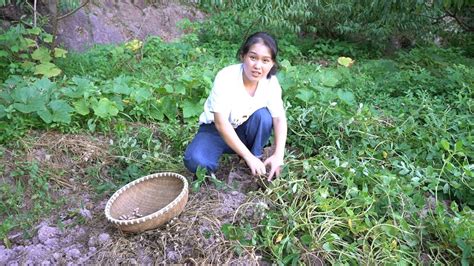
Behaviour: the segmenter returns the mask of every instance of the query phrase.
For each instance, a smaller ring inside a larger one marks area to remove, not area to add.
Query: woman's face
[[[243,63],[243,74],[244,82],[256,83],[263,78],[266,78],[268,73],[274,65],[271,54],[271,50],[267,46],[262,43],[256,43],[250,47],[249,51],[244,55],[242,59]]]

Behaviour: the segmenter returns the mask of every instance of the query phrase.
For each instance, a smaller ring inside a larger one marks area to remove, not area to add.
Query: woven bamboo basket
[[[141,232],[155,228],[165,223],[181,213],[188,200],[188,182],[184,176],[174,173],[166,172],[149,175],[142,177],[126,185],[113,194],[106,204],[105,211],[106,218],[124,232]],[[123,218],[133,213],[138,209],[141,217],[134,216],[133,218]]]

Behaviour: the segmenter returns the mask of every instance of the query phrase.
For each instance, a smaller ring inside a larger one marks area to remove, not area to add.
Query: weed
[[[11,182],[6,182],[2,181],[0,184],[0,215],[3,221],[0,230],[0,238],[6,241],[8,233],[14,229],[23,229],[26,235],[30,234],[34,224],[42,217],[48,214],[54,208],[64,203],[60,200],[51,198],[51,189],[49,185],[49,173],[41,171],[36,163],[16,163],[16,169],[9,174],[10,175],[2,178],[7,180],[11,180]]]

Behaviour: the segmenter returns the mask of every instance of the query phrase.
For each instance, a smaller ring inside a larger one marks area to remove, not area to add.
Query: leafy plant
[[[13,181],[12,183],[3,181],[0,185],[0,215],[3,221],[0,227],[0,238],[8,247],[9,244],[7,236],[10,231],[17,228],[24,230],[27,234],[31,233],[32,226],[37,220],[50,212],[53,208],[62,204],[62,200],[53,200],[50,193],[51,189],[49,182],[49,173],[42,171],[36,163],[23,163],[19,162],[16,166],[16,170],[11,172],[9,176],[3,177]]]
[[[217,36],[221,39],[236,41],[243,36],[248,36],[250,32],[258,31],[263,28],[283,37],[287,33],[300,33],[317,36],[334,37],[365,43],[378,50],[389,46],[391,42],[406,42],[409,47],[412,41],[424,42],[428,39],[433,39],[433,32],[441,32],[448,33],[450,28],[459,28],[468,32],[472,30],[472,21],[465,15],[472,11],[469,3],[461,0],[453,1],[440,0],[431,2],[419,1],[415,3],[403,1],[354,1],[350,0],[342,1],[309,1],[305,0],[272,2],[266,1],[250,1],[246,0],[234,1],[217,1],[201,0],[196,3],[203,9],[211,11],[216,14],[213,19],[207,22],[207,31],[202,34],[206,41],[210,39],[209,35]],[[231,16],[238,11],[241,16]],[[454,19],[444,19],[450,16]]]
[[[46,45],[51,44],[53,37],[39,28],[25,29],[21,24],[11,28],[0,35],[0,68],[3,74],[0,80],[5,80],[7,74],[15,74],[19,75],[32,73],[41,77],[55,77],[61,74],[61,70],[52,62],[56,58],[64,58],[68,54],[66,50],[58,48],[51,50]]]

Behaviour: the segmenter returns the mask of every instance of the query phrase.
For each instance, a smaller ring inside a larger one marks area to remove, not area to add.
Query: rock
[[[80,215],[87,220],[91,220],[92,219],[92,215],[90,211],[84,208],[85,209],[80,209]]]
[[[72,15],[64,18],[59,22],[58,35],[58,41],[68,49],[78,51],[83,51],[95,44],[111,44],[122,43],[134,39],[144,40],[149,36],[159,36],[166,41],[171,41],[181,36],[182,32],[176,24],[183,19],[188,19],[192,21],[204,19],[204,14],[196,10],[189,6],[180,4],[178,1],[165,1],[158,5],[147,5],[145,0],[131,1],[119,1],[105,0],[103,1],[92,1]]]
[[[0,245],[0,265],[5,265],[6,263],[14,253],[14,251],[10,249],[4,249],[6,248],[2,245]]]
[[[46,224],[42,224],[38,231],[38,239],[41,243],[45,243],[48,239],[57,237],[60,233],[58,229],[54,227],[47,226]]]
[[[173,263],[179,261],[179,260],[181,257],[179,254],[179,253],[172,249],[167,249],[166,252],[166,257],[169,261]]]
[[[47,239],[47,240],[43,242],[45,246],[46,246],[50,249],[56,248],[57,247],[59,242],[57,238],[51,238]]]
[[[66,251],[65,252],[66,256],[70,258],[75,259],[79,258],[81,255],[81,251],[80,253],[79,249],[75,248],[72,248]]]
[[[17,246],[13,248],[13,251],[17,253],[21,252],[26,248],[23,246]]]
[[[47,260],[45,260],[41,262],[40,265],[42,266],[46,266],[53,265],[51,261]]]
[[[98,238],[99,243],[102,244],[103,244],[109,240],[110,238],[109,234],[105,233],[101,233]]]
[[[60,253],[56,252],[51,256],[56,260],[59,260],[62,256]]]
[[[26,254],[25,258],[28,260],[37,261],[39,261],[43,259],[47,259],[49,256],[48,250],[47,249],[44,245],[40,244],[35,245],[27,246],[25,249]],[[27,265],[31,265],[33,264],[24,263]]]
[[[88,246],[90,247],[94,247],[96,246],[98,241],[96,236],[92,236],[92,238],[91,236],[88,242]]]

